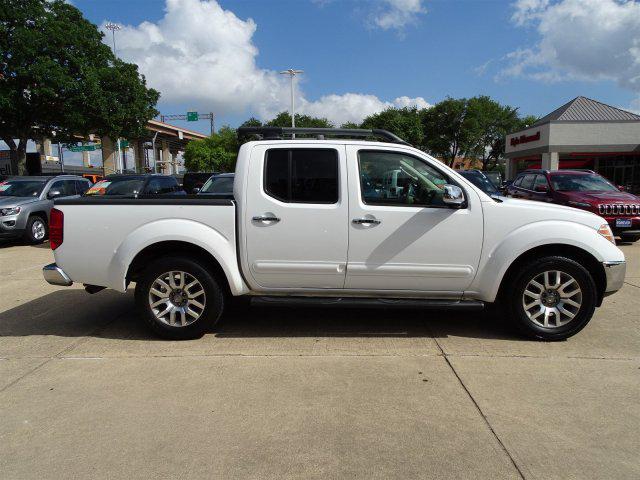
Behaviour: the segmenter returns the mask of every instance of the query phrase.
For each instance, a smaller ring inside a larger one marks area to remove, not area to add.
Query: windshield
[[[211,194],[215,193],[220,194],[232,194],[233,192],[234,177],[212,177],[205,183],[200,192],[201,193],[207,193]]]
[[[103,196],[116,195],[131,196],[141,193],[141,190],[144,184],[144,179],[134,178],[131,179],[125,178],[120,179],[102,180],[93,185],[84,195],[89,196]]]
[[[46,182],[44,181],[37,181],[18,180],[14,181],[10,181],[0,182],[0,196],[31,197],[38,197],[40,194]]]
[[[476,172],[465,172],[467,173],[460,172],[463,176],[477,187],[479,188],[489,195],[501,195],[500,192],[488,178],[481,174]]]
[[[500,187],[502,182],[502,176],[500,172],[496,171],[492,171],[488,172],[483,172],[484,174],[491,182],[495,187]]]
[[[551,176],[551,182],[554,190],[559,191],[618,191],[618,188],[617,188],[600,175],[594,174],[556,174]]]

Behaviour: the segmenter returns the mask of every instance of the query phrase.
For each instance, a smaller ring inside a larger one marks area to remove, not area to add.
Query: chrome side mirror
[[[443,201],[444,203],[453,207],[460,207],[465,201],[464,193],[460,187],[454,185],[446,184],[445,186],[444,184]]]
[[[47,198],[50,199],[54,199],[58,197],[62,196],[62,192],[58,190],[50,190],[47,195]]]

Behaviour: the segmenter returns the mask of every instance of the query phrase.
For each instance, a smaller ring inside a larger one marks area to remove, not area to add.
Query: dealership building
[[[539,120],[527,129],[507,135],[505,151],[505,179],[513,179],[517,173],[528,168],[561,169],[587,169],[596,171],[617,185],[624,186],[627,191],[640,195],[640,115],[616,108],[585,97],[577,97]]]

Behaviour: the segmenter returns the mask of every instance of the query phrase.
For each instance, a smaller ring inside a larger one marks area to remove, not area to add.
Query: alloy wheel
[[[31,231],[32,229],[32,234],[34,239],[39,241],[44,239],[46,234],[46,231],[44,223],[42,220],[35,220],[32,224]]]
[[[149,305],[156,319],[169,326],[182,327],[188,326],[200,318],[204,312],[206,305],[206,296],[203,286],[197,278],[185,271],[169,271],[160,275],[152,282],[148,297]]]
[[[530,280],[525,289],[522,298],[522,306],[529,319],[537,325],[547,328],[557,328],[566,325],[576,317],[582,305],[582,291],[577,281],[568,273],[557,270],[550,270],[536,275]]]

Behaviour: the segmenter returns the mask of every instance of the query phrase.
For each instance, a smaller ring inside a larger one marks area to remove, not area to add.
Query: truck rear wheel
[[[509,288],[505,293],[506,306],[510,318],[521,333],[531,338],[550,341],[566,339],[579,332],[592,318],[597,300],[597,296],[595,283],[589,272],[577,262],[568,258],[557,256],[549,256],[532,260],[520,268]]]
[[[137,283],[135,293],[136,303],[141,316],[156,334],[164,338],[178,340],[200,338],[219,321],[224,307],[224,294],[218,283],[212,274],[196,262],[186,257],[167,257],[152,262],[142,273]]]

